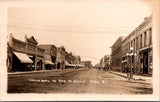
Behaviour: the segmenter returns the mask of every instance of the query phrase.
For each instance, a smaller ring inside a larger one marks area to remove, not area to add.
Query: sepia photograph
[[[52,100],[103,100],[128,100],[132,101],[139,100],[151,101],[160,100],[159,87],[160,87],[159,76],[159,57],[160,59],[159,50],[160,52],[159,43],[159,0],[45,0],[30,1],[24,0],[2,1],[0,3],[0,15],[0,36],[1,44],[0,48],[1,52],[1,63],[0,70],[1,74],[0,81],[1,96],[0,101],[11,100],[37,101],[41,100],[45,101]]]

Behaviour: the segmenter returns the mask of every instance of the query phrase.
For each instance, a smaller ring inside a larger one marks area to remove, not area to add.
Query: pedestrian
[[[129,67],[129,66],[128,62],[126,68],[127,66],[126,70],[127,68],[126,72],[127,70],[127,77],[129,81],[130,79],[130,71],[131,71]]]
[[[140,66],[141,71],[139,72],[143,73],[143,63],[141,63],[141,68]]]

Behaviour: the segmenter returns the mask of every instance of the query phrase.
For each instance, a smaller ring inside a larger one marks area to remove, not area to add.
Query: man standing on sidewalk
[[[129,66],[130,66],[128,62],[127,63],[127,67],[126,65],[127,69],[126,67],[127,70],[126,71],[128,80],[130,80],[130,76],[131,78],[130,73],[131,71]]]
[[[127,68],[127,78],[130,79],[130,68]]]

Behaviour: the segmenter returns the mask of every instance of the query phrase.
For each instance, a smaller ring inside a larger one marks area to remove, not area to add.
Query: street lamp
[[[127,78],[132,79],[133,79],[133,75],[132,64],[133,60],[132,60],[135,55],[136,57],[136,53],[133,52],[133,46],[132,48],[131,46],[130,51],[129,53],[126,53],[127,59],[128,61],[128,56],[130,56],[130,60],[131,58],[130,63],[131,63],[130,68],[130,76]],[[127,74],[128,76],[128,73]]]

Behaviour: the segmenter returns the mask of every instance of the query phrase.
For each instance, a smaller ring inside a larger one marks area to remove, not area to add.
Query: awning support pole
[[[36,51],[35,62],[35,72],[37,69],[37,45],[36,47]]]

